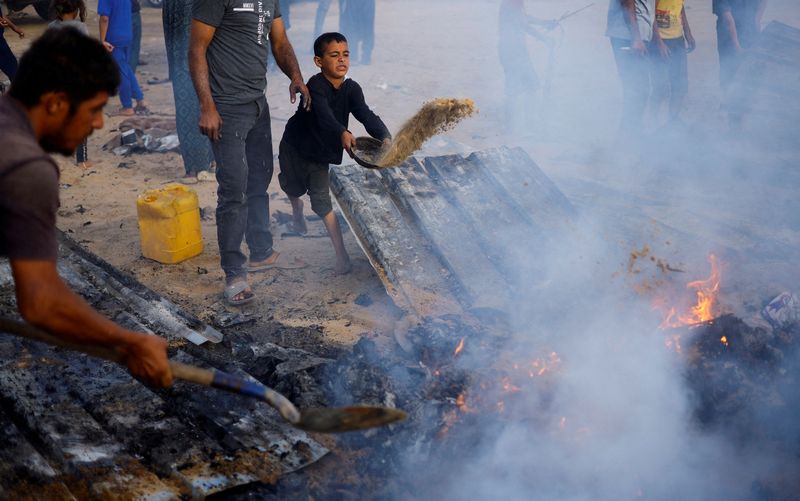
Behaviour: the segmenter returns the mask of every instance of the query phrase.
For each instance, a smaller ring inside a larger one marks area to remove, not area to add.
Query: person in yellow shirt
[[[691,32],[685,9],[684,0],[657,0],[652,42],[650,53],[652,57],[652,83],[651,106],[653,113],[657,115],[664,100],[669,96],[669,109],[670,123],[678,122],[688,91],[688,75],[687,54],[695,49],[696,44]]]

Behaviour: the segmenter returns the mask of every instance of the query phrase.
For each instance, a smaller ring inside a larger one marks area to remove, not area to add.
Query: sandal
[[[255,296],[246,280],[241,280],[226,286],[223,293],[226,301],[230,306],[238,306],[246,304],[254,300]],[[239,294],[243,294],[242,299],[235,299]]]

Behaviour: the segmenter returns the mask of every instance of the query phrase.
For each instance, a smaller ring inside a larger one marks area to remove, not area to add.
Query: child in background
[[[52,9],[55,14],[56,20],[50,23],[49,28],[54,29],[69,27],[75,28],[83,34],[89,36],[88,29],[85,23],[86,8],[83,0],[53,0]],[[89,168],[92,164],[88,160],[88,139],[85,139],[81,145],[76,149],[76,158],[77,164],[84,168]]]
[[[347,128],[350,113],[363,124],[370,135],[387,143],[391,141],[391,136],[383,121],[367,107],[361,87],[354,80],[346,78],[350,63],[347,39],[341,33],[324,33],[317,38],[314,44],[314,62],[322,71],[311,77],[307,84],[313,103],[309,112],[305,110],[302,100],[295,114],[289,119],[279,147],[280,186],[289,197],[292,206],[294,229],[301,234],[306,232],[301,196],[308,193],[313,211],[321,217],[333,244],[336,255],[335,273],[344,274],[351,272],[351,263],[343,243],[342,233],[332,206],[329,189],[329,164],[341,164],[344,149],[350,153],[355,146],[355,138]]]
[[[691,32],[685,10],[684,0],[656,0],[656,16],[654,24],[651,53],[653,69],[651,104],[653,113],[657,115],[664,99],[669,95],[669,109],[670,123],[674,125],[680,123],[680,116],[688,90],[688,73],[687,54],[695,49],[696,44]]]

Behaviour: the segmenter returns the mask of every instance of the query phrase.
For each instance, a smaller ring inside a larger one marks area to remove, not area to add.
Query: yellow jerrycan
[[[203,248],[197,192],[177,182],[161,188],[148,190],[137,198],[137,210],[142,252],[144,257],[166,264],[175,264],[200,254]]]

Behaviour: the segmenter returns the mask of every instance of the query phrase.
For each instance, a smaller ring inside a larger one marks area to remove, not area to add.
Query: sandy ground
[[[393,131],[425,101],[437,96],[474,97],[481,112],[446,135],[430,142],[425,152],[433,154],[455,153],[501,145],[522,145],[545,171],[557,181],[589,180],[609,186],[622,185],[621,174],[614,170],[618,158],[607,154],[618,118],[620,92],[611,52],[604,36],[606,2],[599,2],[566,23],[564,31],[553,34],[559,43],[550,64],[544,46],[531,40],[530,50],[541,76],[552,78],[553,92],[544,100],[542,126],[523,138],[504,134],[502,112],[502,74],[496,58],[496,18],[499,1],[457,0],[380,0],[377,7],[376,46],[371,66],[353,66],[349,75],[363,86],[367,100]],[[216,201],[214,181],[192,185],[209,217],[202,225],[205,249],[201,255],[176,265],[163,265],[141,257],[136,212],[136,197],[144,191],[176,181],[183,173],[180,156],[174,153],[118,157],[100,148],[115,134],[121,118],[108,118],[104,129],[89,138],[90,158],[96,164],[86,171],[62,157],[60,227],[96,254],[206,320],[226,308],[221,301],[223,275],[219,267],[213,211]],[[259,301],[245,308],[246,313],[298,327],[314,327],[332,344],[350,345],[365,333],[388,333],[399,316],[350,231],[344,239],[355,266],[352,274],[340,278],[333,273],[334,255],[328,238],[280,238],[286,228],[273,223],[276,247],[282,254],[303,258],[310,266],[301,270],[275,270],[250,277]],[[720,125],[714,21],[708,1],[687,0],[688,12],[699,49],[690,56],[691,91],[685,119],[709,130]],[[138,76],[154,112],[167,117],[175,113],[169,84],[146,85],[146,79],[167,76],[160,10],[143,8],[142,58],[147,64],[139,68]],[[302,2],[292,7],[290,35],[306,79],[315,72],[309,52],[316,2]],[[288,79],[274,71],[268,75],[268,98],[272,111],[273,146],[275,153],[284,125],[295,109],[288,99]],[[21,41],[7,30],[6,36],[15,52],[19,54],[45,27],[30,8],[14,18],[29,36]],[[546,0],[528,3],[529,13],[550,19],[585,5],[585,0]],[[788,0],[771,2],[765,17],[800,26],[800,17]],[[270,186],[271,212],[290,212],[288,201],[278,187],[277,175]],[[338,25],[338,10],[334,2],[324,28],[334,30]],[[96,2],[89,2],[91,32],[97,31]],[[679,211],[665,211],[657,215],[678,222],[685,216]],[[310,235],[322,235],[324,230],[319,220],[310,222]],[[693,249],[694,257],[702,262],[708,249]],[[797,242],[797,231],[787,233],[787,242]],[[351,122],[357,136],[364,130]],[[647,163],[640,156],[630,163]],[[108,110],[119,107],[113,98]]]

